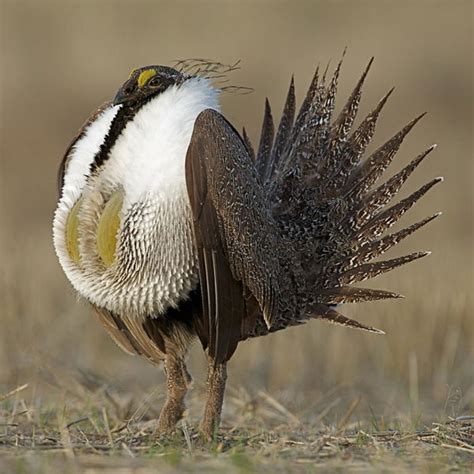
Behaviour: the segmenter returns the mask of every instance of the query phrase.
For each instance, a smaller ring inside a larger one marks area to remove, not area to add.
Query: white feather
[[[75,144],[72,148],[65,173],[62,194],[68,198],[73,204],[79,197],[83,189],[90,172],[90,167],[104,140],[109,130],[115,116],[121,107],[121,105],[109,107],[98,116],[98,118],[87,127],[83,135]]]

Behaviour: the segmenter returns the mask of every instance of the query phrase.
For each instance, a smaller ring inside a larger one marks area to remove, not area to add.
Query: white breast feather
[[[115,116],[122,106],[118,105],[109,107],[98,116],[97,119],[88,126],[83,135],[76,143],[71,151],[65,175],[62,194],[74,203],[79,197],[90,173],[90,167],[103,142]]]

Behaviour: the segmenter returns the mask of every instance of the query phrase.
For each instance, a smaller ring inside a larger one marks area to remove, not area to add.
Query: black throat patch
[[[99,168],[102,166],[109,156],[111,149],[129,121],[133,119],[137,111],[136,109],[129,107],[122,107],[117,113],[112,122],[109,130],[104,140],[95,156],[93,161],[90,166],[90,176]]]

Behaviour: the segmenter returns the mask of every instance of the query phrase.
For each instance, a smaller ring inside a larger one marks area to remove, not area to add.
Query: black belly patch
[[[178,336],[191,337],[197,333],[197,326],[202,313],[202,303],[200,286],[198,284],[197,288],[191,291],[187,299],[180,302],[177,308],[169,308],[166,313],[157,317],[147,317],[143,323],[143,326],[147,334],[156,344],[163,353],[166,353],[166,347],[165,340],[173,342]]]

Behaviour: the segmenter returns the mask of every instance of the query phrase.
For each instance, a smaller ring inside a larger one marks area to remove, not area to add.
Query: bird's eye
[[[160,78],[156,76],[155,75],[148,83],[148,85],[154,87],[160,85]]]

